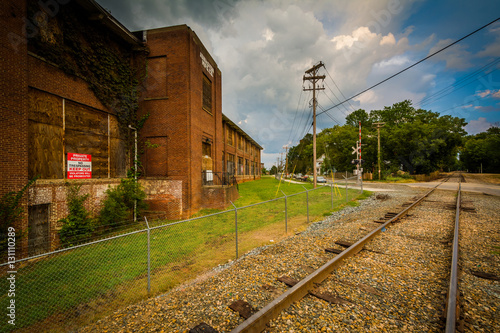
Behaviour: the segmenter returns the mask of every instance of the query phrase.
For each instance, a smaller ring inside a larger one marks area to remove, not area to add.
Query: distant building
[[[57,220],[67,215],[66,182],[70,180],[81,185],[81,192],[90,194],[87,204],[89,208],[97,209],[108,186],[116,186],[134,164],[134,128],[143,124],[136,119],[147,119],[139,130],[138,151],[140,162],[141,182],[147,192],[150,209],[176,219],[186,217],[205,207],[223,208],[238,196],[234,182],[260,178],[261,146],[222,113],[221,71],[194,32],[184,25],[132,33],[93,0],[80,0],[57,2],[4,0],[0,5],[1,24],[0,101],[0,196],[10,191],[19,191],[33,176],[39,178],[21,203],[26,214],[17,230],[29,230],[22,246],[30,249],[24,255],[31,255],[55,249],[58,243],[57,232],[61,227]]]

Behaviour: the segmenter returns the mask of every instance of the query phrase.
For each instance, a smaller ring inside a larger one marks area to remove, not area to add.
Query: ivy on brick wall
[[[145,62],[135,67],[133,63],[133,53],[132,46],[124,43],[98,20],[90,20],[85,12],[72,3],[61,7],[59,12],[53,17],[45,16],[45,22],[41,14],[42,10],[36,1],[29,1],[28,17],[38,17],[41,22],[39,26],[39,32],[34,37],[29,39],[29,51],[55,64],[67,74],[78,76],[86,81],[91,89],[102,103],[116,112],[122,129],[126,128],[130,124],[137,124],[136,114],[139,96],[138,92],[140,76],[145,72]]]

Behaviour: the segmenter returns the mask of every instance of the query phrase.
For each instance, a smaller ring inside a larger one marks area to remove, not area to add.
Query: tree
[[[276,175],[277,173],[277,167],[274,165],[273,165],[270,170],[270,174],[272,175]]]
[[[62,246],[67,247],[76,245],[82,243],[91,237],[94,229],[93,221],[90,217],[89,212],[84,208],[84,203],[89,196],[89,194],[81,195],[79,193],[81,185],[70,185],[67,190],[68,211],[69,212],[67,217],[58,221],[62,223],[62,227],[59,231],[59,236]]]
[[[371,116],[366,111],[362,109],[359,109],[355,111],[346,116],[346,125],[350,126],[357,127],[359,126],[359,122],[361,122],[362,127],[365,128],[371,127],[373,120]]]
[[[447,115],[441,116],[435,112],[414,108],[411,101],[406,100],[380,110],[374,110],[369,113],[361,109],[355,111],[346,117],[346,125],[333,127],[322,131],[317,138],[317,151],[319,155],[325,154],[325,164],[330,168],[335,167],[338,171],[351,170],[355,167],[350,162],[356,157],[352,153],[351,147],[355,147],[358,140],[358,123],[362,123],[362,158],[365,162],[363,166],[365,171],[374,170],[377,163],[377,131],[371,125],[375,122],[385,122],[385,126],[380,130],[381,142],[381,160],[388,161],[391,172],[395,172],[401,168],[413,174],[429,173],[437,170],[456,167],[458,163],[457,156],[466,133],[463,128],[466,124],[464,119]],[[306,166],[312,166],[312,137],[309,133],[297,146],[291,148],[289,155],[290,160],[297,159],[297,172],[303,172]],[[464,157],[469,156],[464,152]]]
[[[304,137],[297,146],[291,147],[287,155],[289,166],[289,170],[291,170],[295,173],[305,173],[312,169],[313,159],[313,153],[312,144],[313,138],[312,134],[308,133]]]
[[[496,127],[491,127],[486,132],[482,132],[478,134],[469,136],[465,138],[465,143],[461,151],[460,156],[461,162],[463,163],[463,167],[471,172],[480,172],[482,164],[482,171],[488,173],[500,173],[500,128]]]

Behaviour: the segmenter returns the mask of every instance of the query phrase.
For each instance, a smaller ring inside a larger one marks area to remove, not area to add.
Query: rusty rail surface
[[[449,289],[448,294],[447,311],[446,320],[446,324],[445,333],[454,333],[456,328],[456,322],[458,309],[457,305],[458,289],[458,259],[459,251],[458,247],[459,237],[459,222],[461,203],[461,183],[462,175],[460,174],[457,199],[456,204],[456,208],[453,245],[452,258]]]

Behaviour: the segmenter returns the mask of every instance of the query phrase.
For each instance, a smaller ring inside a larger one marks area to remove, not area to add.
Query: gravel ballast
[[[342,304],[334,304],[309,296],[292,305],[270,324],[268,332],[298,332],[369,331],[380,332],[403,331],[407,332],[442,331],[444,326],[442,318],[449,275],[449,263],[451,259],[452,211],[443,209],[442,202],[453,203],[454,192],[439,191],[436,195],[411,212],[409,216],[389,228],[366,246],[364,251],[349,259],[341,266],[319,287],[318,291],[331,293],[346,301]],[[388,192],[388,199],[376,200],[376,193],[356,207],[347,207],[316,223],[311,224],[307,230],[275,244],[251,251],[238,260],[216,268],[204,276],[162,295],[119,310],[89,326],[81,328],[78,332],[186,332],[203,321],[221,332],[229,332],[244,320],[227,306],[237,300],[244,300],[257,310],[263,307],[289,288],[276,279],[284,275],[297,280],[302,279],[336,255],[325,252],[325,248],[342,248],[334,243],[339,240],[356,241],[378,225],[372,222],[388,212],[401,210],[401,204],[425,193],[427,189],[409,188],[405,186],[393,186],[394,191]],[[469,302],[475,306],[466,311],[465,316],[473,331],[490,332],[489,328],[498,328],[498,311],[493,304],[499,304],[498,281],[494,281],[493,287],[487,296],[478,291],[474,295],[464,294],[464,298],[490,297],[492,302]],[[489,219],[498,221],[499,212],[489,210]],[[485,202],[486,206],[498,204],[498,198],[490,197],[491,202]],[[490,232],[489,236],[499,241],[499,235]],[[474,316],[487,319],[477,321]],[[495,267],[498,271],[498,254]],[[469,289],[476,290],[474,283]],[[484,326],[487,320],[491,326]],[[483,196],[477,195],[481,202]]]

